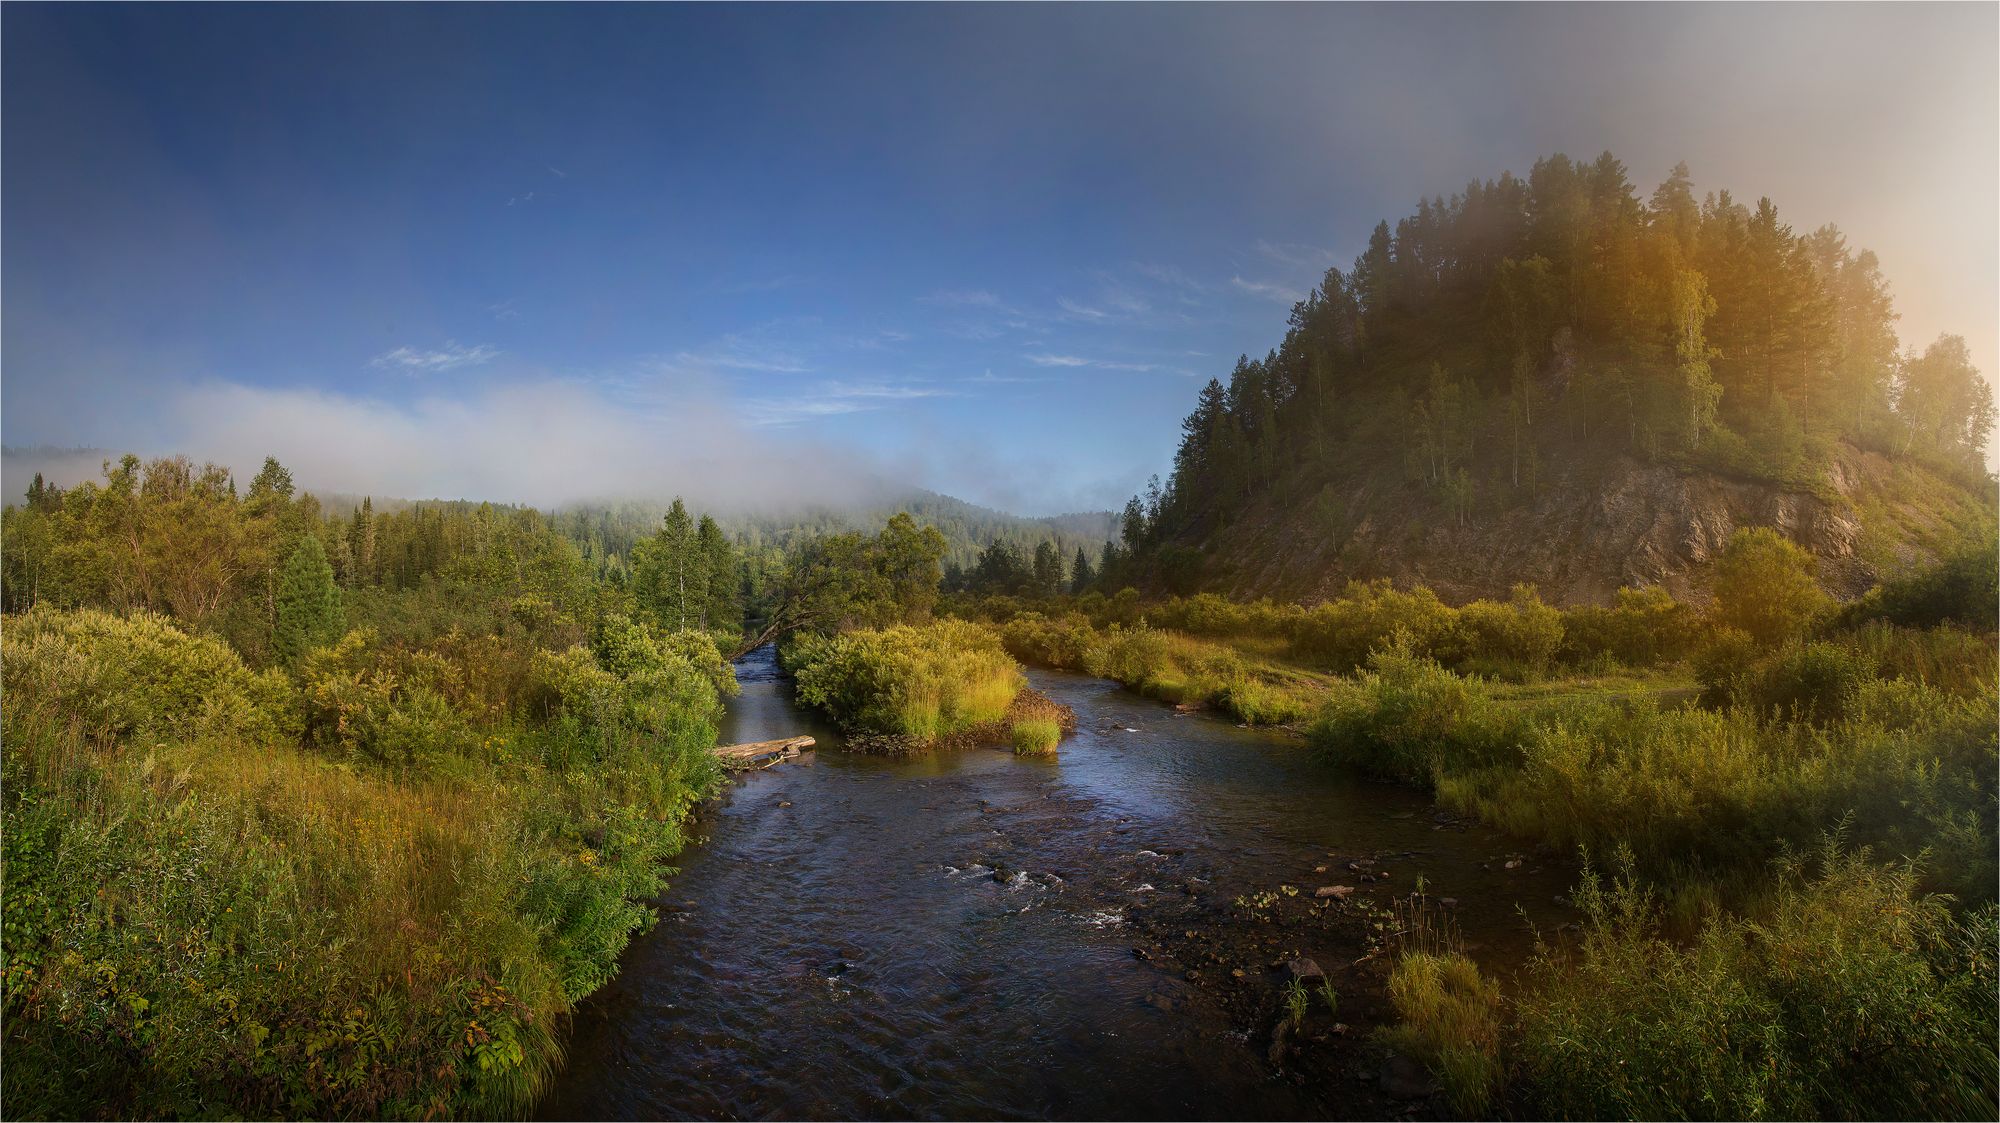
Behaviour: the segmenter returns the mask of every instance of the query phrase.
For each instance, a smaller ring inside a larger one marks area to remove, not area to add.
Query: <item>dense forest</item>
[[[1337,539],[1369,515],[1404,506],[1430,524],[1467,529],[1536,508],[1554,492],[1591,493],[1622,463],[1657,464],[1679,473],[1761,483],[1842,503],[1842,449],[1915,465],[1992,506],[1983,453],[1995,422],[1993,394],[1954,335],[1902,350],[1889,285],[1873,252],[1853,247],[1835,226],[1796,232],[1767,197],[1747,206],[1723,190],[1698,198],[1685,165],[1642,200],[1618,159],[1607,153],[1586,164],[1557,155],[1538,161],[1527,176],[1475,181],[1454,197],[1421,200],[1415,214],[1377,227],[1349,272],[1334,269],[1293,311],[1281,345],[1201,388],[1168,477],[1126,505],[1120,532],[1132,562],[1116,571],[1117,582],[1189,591],[1227,576],[1201,550],[1225,549],[1247,515],[1283,522],[1271,538]]]

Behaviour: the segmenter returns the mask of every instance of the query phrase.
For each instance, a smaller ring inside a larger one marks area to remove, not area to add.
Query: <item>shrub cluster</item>
[[[794,676],[799,699],[825,712],[852,733],[908,738],[922,745],[1001,720],[1027,681],[993,629],[970,621],[946,619],[931,623],[826,635],[803,633],[793,638],[782,651],[783,664]]]
[[[1992,904],[1959,919],[1939,897],[1921,895],[1911,867],[1871,865],[1865,852],[1844,854],[1830,843],[1809,860],[1784,859],[1767,901],[1755,917],[1716,916],[1685,946],[1660,938],[1658,900],[1629,873],[1608,885],[1588,872],[1576,896],[1587,923],[1574,951],[1543,948],[1520,1006],[1519,1073],[1526,1097],[1551,1118],[1991,1118],[1996,1106],[1995,950],[2000,934]]]

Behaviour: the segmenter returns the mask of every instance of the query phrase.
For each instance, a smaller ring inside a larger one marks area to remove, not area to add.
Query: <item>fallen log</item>
[[[796,736],[774,740],[719,746],[714,751],[726,767],[739,769],[762,767],[799,754],[802,750],[814,747],[815,739],[810,736]]]

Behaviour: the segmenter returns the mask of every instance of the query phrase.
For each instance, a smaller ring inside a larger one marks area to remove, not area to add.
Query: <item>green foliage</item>
[[[340,593],[335,584],[333,571],[316,536],[302,536],[290,553],[279,574],[276,594],[273,645],[279,659],[289,666],[297,663],[310,649],[334,643],[345,630],[345,618]]]
[[[907,737],[925,744],[1001,720],[1026,680],[992,629],[971,622],[941,619],[928,625],[857,631],[834,635],[799,634],[782,651],[784,665],[794,674],[799,699],[828,713],[845,728],[862,733]]]
[[[1425,587],[1405,592],[1396,590],[1388,580],[1366,583],[1350,582],[1340,598],[1309,610],[1294,624],[1293,649],[1301,657],[1340,672],[1365,666],[1372,652],[1384,646],[1400,631],[1408,636],[1407,644],[1415,650],[1430,651],[1446,640],[1455,622],[1455,612]]]
[[[1879,619],[1907,627],[1928,627],[1946,623],[1981,631],[1992,630],[2000,604],[2000,552],[1990,527],[1950,553],[1937,564],[1887,582],[1841,613],[1844,620],[1851,622]]]
[[[575,1002],[609,977],[630,934],[646,922],[688,809],[715,784],[713,667],[683,654],[697,643],[627,642],[605,688],[623,707],[585,727],[564,711],[538,716],[537,650],[495,634],[410,650],[358,632],[306,655],[297,688],[279,671],[251,672],[226,645],[152,617],[41,610],[10,619],[0,639],[4,692],[4,941],[0,941],[0,999],[9,1035],[0,1093],[22,1117],[517,1115],[526,1111],[560,1060],[559,1028]],[[342,752],[338,762],[298,746],[301,711],[313,743]],[[491,682],[522,684],[520,694],[486,704]],[[663,700],[661,675],[678,685]]]
[[[1604,656],[1630,667],[1652,667],[1685,659],[1696,649],[1702,634],[1698,615],[1657,586],[1618,589],[1613,607],[1577,606],[1563,611],[1563,661],[1576,665]]]
[[[1512,511],[1533,519],[1547,490],[1543,465],[1563,465],[1564,487],[1588,487],[1598,471],[1622,471],[1629,457],[1828,494],[1835,457],[1858,444],[1924,463],[1991,510],[1983,453],[1996,417],[1991,390],[1972,368],[1963,339],[1947,336],[1907,361],[1899,353],[1894,305],[1874,254],[1853,250],[1835,227],[1795,233],[1768,198],[1747,207],[1722,190],[1699,200],[1683,166],[1643,202],[1621,162],[1607,152],[1587,162],[1556,154],[1537,161],[1527,176],[1471,181],[1458,195],[1421,199],[1413,215],[1378,226],[1350,270],[1333,269],[1293,308],[1281,343],[1262,357],[1239,356],[1229,377],[1204,384],[1183,424],[1171,480],[1128,505],[1115,580],[1187,594],[1168,577],[1168,558],[1210,575],[1226,572],[1247,512],[1263,541],[1280,536],[1304,546],[1341,536],[1366,514],[1309,503],[1312,496],[1358,497],[1379,509],[1417,507],[1427,528],[1466,527]],[[1324,653],[1356,667],[1379,639]],[[1291,584],[1302,589],[1326,567],[1314,563]]]
[[[1830,844],[1810,861],[1781,861],[1768,903],[1752,918],[1716,917],[1685,947],[1660,938],[1658,900],[1627,872],[1609,886],[1588,872],[1575,898],[1587,917],[1581,946],[1572,954],[1545,947],[1521,1002],[1519,1070],[1530,1101],[1554,1118],[1987,1118],[1995,1112],[1995,911],[1991,905],[1956,920],[1944,900],[1919,894],[1913,869],[1872,865],[1864,852],[1843,854]]]
[[[1516,585],[1508,602],[1474,601],[1458,611],[1457,620],[1463,667],[1539,675],[1547,671],[1563,644],[1566,631],[1562,612],[1544,603],[1532,586]]]
[[[1454,674],[1418,652],[1407,633],[1400,633],[1369,658],[1369,670],[1351,682],[1342,682],[1332,691],[1307,734],[1316,749],[1332,761],[1380,776],[1430,786],[1446,775],[1517,760],[1518,718],[1513,712],[1497,705],[1477,682]]]
[[[98,743],[129,739],[149,743],[227,731],[261,739],[296,735],[301,718],[298,700],[288,681],[276,671],[252,672],[227,644],[211,637],[190,634],[149,613],[123,617],[93,610],[63,612],[42,608],[9,619],[0,640],[8,710],[42,707],[45,718]]]
[[[1717,561],[1713,585],[1716,616],[1723,625],[1740,629],[1761,644],[1772,645],[1796,633],[1828,603],[1814,580],[1815,561],[1810,553],[1766,527],[1735,531]]]

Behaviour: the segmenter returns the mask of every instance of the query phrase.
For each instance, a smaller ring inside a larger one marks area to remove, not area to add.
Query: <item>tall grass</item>
[[[694,668],[668,661],[609,680],[620,702],[678,689],[697,704],[671,732],[559,713],[544,723],[527,717],[452,713],[450,751],[426,757],[369,750],[395,741],[396,718],[437,712],[439,691],[377,682],[341,712],[363,747],[333,738],[302,746],[303,693],[287,681],[249,673],[221,642],[186,634],[158,619],[39,612],[8,620],[4,643],[4,939],[0,939],[0,994],[8,1045],[0,1082],[10,1114],[33,1117],[521,1115],[561,1060],[561,1022],[575,1002],[608,979],[630,934],[647,924],[689,805],[713,785],[713,688]]]
[[[1013,721],[1009,735],[1016,755],[1049,755],[1055,753],[1061,738],[1061,727],[1055,720],[1043,718],[1032,718]]]
[[[1469,1117],[1484,1114],[1499,1090],[1503,1071],[1499,1043],[1503,1023],[1501,997],[1497,984],[1483,976],[1475,963],[1461,953],[1406,952],[1397,957],[1387,989],[1400,1022],[1381,1034],[1386,1043],[1413,1054],[1437,1075],[1454,1110]]]

